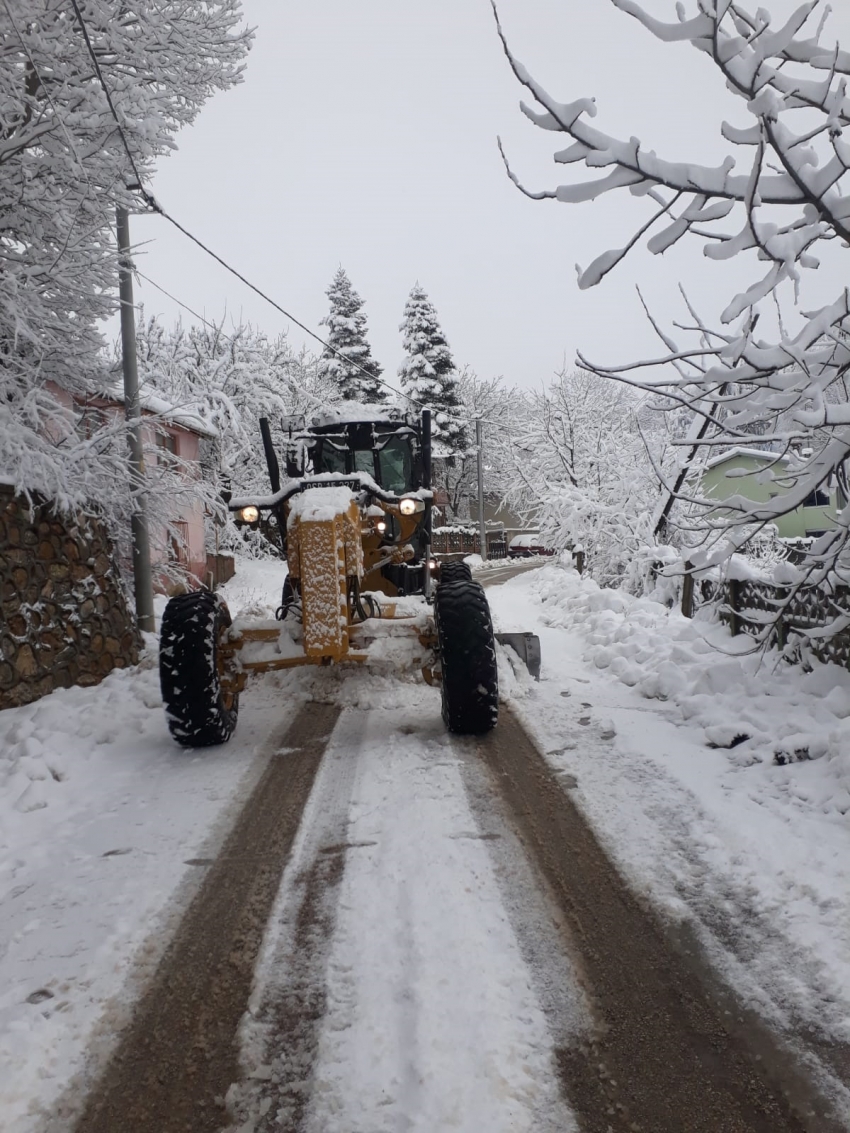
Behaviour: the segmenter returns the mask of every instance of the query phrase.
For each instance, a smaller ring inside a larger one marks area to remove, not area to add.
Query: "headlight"
[[[256,506],[250,505],[240,509],[238,514],[241,520],[247,523],[255,523],[259,518],[259,510]]]
[[[384,533],[387,528],[387,523],[383,520],[379,520],[375,525],[376,531],[380,533]]]
[[[399,504],[399,511],[404,516],[412,516],[416,511],[418,501],[410,497],[406,498],[402,498]]]

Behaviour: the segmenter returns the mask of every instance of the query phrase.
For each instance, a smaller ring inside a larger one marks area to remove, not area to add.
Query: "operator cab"
[[[373,479],[385,492],[400,496],[423,487],[423,468],[419,422],[413,423],[401,411],[372,406],[352,404],[314,417],[310,426],[295,436],[287,451],[287,472],[292,477],[330,473],[346,475],[364,473]],[[360,420],[350,419],[355,413]]]

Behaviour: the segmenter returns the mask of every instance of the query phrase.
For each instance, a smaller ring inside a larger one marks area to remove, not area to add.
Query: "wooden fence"
[[[732,580],[722,583],[706,580],[695,580],[691,573],[684,577],[682,597],[682,613],[691,618],[698,606],[718,603],[721,619],[728,624],[733,635],[744,633],[763,638],[768,643],[783,649],[793,632],[805,636],[812,653],[822,661],[850,668],[850,625],[824,638],[817,633],[843,616],[850,616],[850,587],[837,587],[830,592],[814,587],[784,587],[753,580]]]
[[[235,560],[232,555],[222,554],[206,554],[206,576],[203,582],[213,590],[232,579],[235,573]]]
[[[455,531],[433,531],[431,542],[431,553],[437,556],[458,555],[464,556],[474,554],[480,554],[480,539],[478,534],[460,530]],[[501,536],[501,532],[488,533],[486,538],[488,559],[499,559],[507,557],[507,543]]]

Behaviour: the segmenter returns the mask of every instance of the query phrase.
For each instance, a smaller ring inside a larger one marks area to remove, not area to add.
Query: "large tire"
[[[173,597],[168,603],[162,620],[159,661],[161,690],[170,733],[177,742],[187,747],[201,747],[221,744],[229,740],[236,726],[238,711],[238,694],[223,692],[219,666],[221,636],[232,622],[225,602],[207,589]]]
[[[437,630],[442,673],[442,715],[449,731],[456,734],[484,734],[496,725],[498,717],[498,680],[495,644],[489,607],[482,587],[476,582],[461,578],[457,581],[443,582],[437,587],[435,599],[435,621]]]
[[[275,616],[276,620],[284,621],[293,607],[300,611],[300,596],[294,589],[291,578],[288,573],[283,584],[282,590],[281,605],[276,609]]]
[[[458,581],[472,581],[472,575],[470,566],[462,560],[450,560],[441,564],[440,571],[440,584],[446,584]]]

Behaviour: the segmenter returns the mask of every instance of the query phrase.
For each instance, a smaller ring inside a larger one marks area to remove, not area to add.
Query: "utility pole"
[[[130,451],[130,477],[134,500],[131,523],[135,606],[138,629],[145,632],[155,632],[155,626],[150,558],[150,547],[144,487],[144,462],[141,414],[138,381],[134,306],[128,211],[118,206],[116,210],[116,221],[119,256],[119,287],[125,410]]]
[[[483,421],[479,418],[476,423],[477,463],[478,485],[478,515],[480,550],[482,559],[486,561],[488,557],[486,538],[486,529],[484,511],[484,477],[483,454]]]

